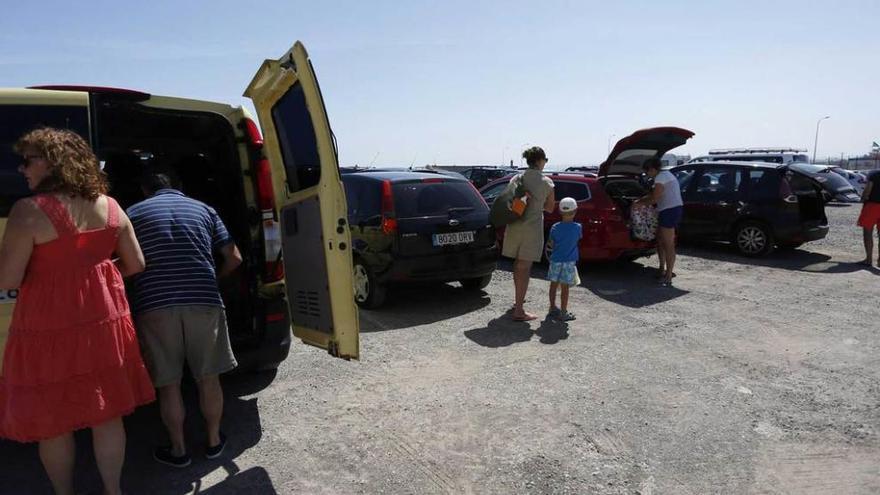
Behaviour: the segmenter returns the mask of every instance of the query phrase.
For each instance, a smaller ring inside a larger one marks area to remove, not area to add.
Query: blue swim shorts
[[[576,262],[551,262],[548,272],[548,280],[566,285],[572,286],[581,285]]]

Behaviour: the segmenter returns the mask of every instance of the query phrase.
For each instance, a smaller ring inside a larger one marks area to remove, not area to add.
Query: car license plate
[[[9,290],[4,290],[0,291],[0,304],[10,304],[15,303],[18,293],[18,289],[13,289]]]
[[[450,245],[470,243],[474,241],[475,231],[466,231],[462,232],[458,232],[437,234],[433,234],[433,245],[436,246]]]

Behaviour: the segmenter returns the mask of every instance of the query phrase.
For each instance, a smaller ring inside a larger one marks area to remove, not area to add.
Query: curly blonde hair
[[[108,191],[109,187],[106,175],[100,168],[97,157],[85,139],[73,131],[53,128],[41,128],[29,132],[20,138],[14,146],[15,153],[23,154],[28,149],[37,150],[50,164],[49,174],[38,186],[35,191],[45,193],[60,193],[78,196],[93,201]]]

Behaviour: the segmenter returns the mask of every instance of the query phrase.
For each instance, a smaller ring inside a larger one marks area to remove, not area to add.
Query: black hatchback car
[[[489,222],[489,208],[471,183],[464,179],[430,172],[386,171],[374,170],[342,174],[342,179],[346,192],[353,250],[355,300],[361,307],[372,308],[380,306],[385,300],[387,287],[392,284],[459,281],[467,289],[481,289],[487,286],[496,267],[498,256],[494,229]]]
[[[731,242],[743,255],[760,256],[768,254],[776,247],[793,248],[809,241],[821,239],[827,235],[828,225],[820,186],[802,174],[791,171],[788,166],[768,163],[720,162],[683,164],[670,170],[679,180],[685,210],[677,235],[686,240]]]

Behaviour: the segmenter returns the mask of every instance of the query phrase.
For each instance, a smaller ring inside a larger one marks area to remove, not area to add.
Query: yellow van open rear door
[[[346,202],[338,168],[337,153],[319,87],[304,46],[298,41],[291,50],[277,60],[265,60],[243,95],[253,100],[264,135],[264,151],[271,166],[274,192],[281,223],[282,255],[288,304],[294,335],[306,343],[327,349],[330,354],[347,359],[359,359],[359,335],[358,316],[353,295],[351,244]]]

